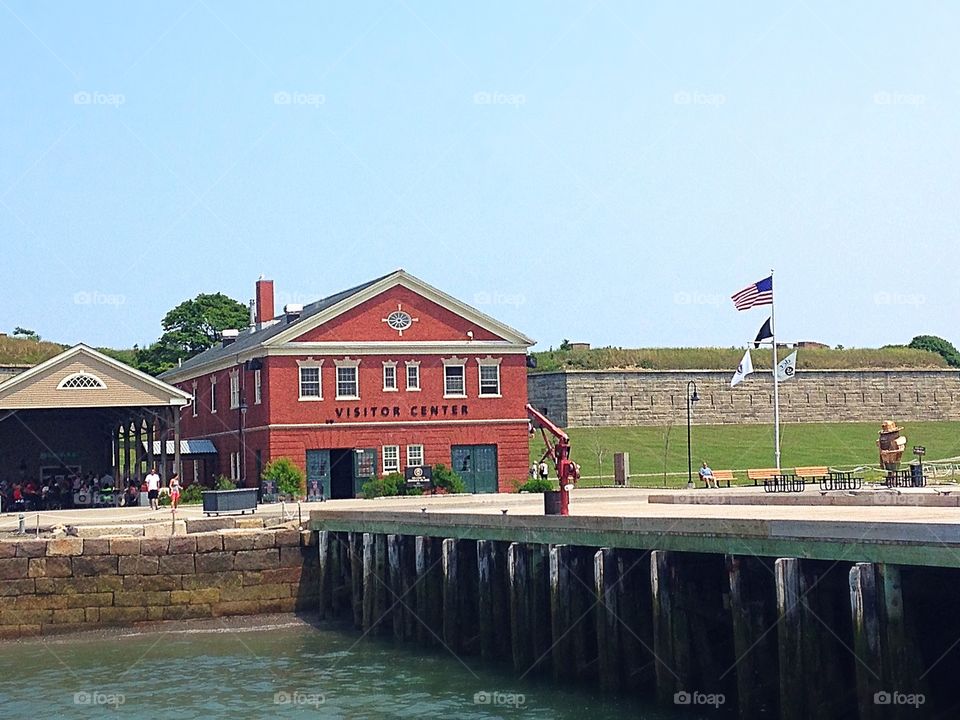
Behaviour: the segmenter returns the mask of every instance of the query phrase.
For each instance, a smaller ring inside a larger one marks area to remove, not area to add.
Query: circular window
[[[408,329],[412,324],[412,318],[408,313],[399,310],[391,313],[387,319],[387,323],[393,330],[402,331]]]

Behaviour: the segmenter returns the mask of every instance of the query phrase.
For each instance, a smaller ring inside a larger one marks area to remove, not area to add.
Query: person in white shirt
[[[154,467],[146,477],[145,481],[147,485],[148,495],[151,509],[155,510],[159,509],[158,499],[160,483],[160,478],[155,467]]]

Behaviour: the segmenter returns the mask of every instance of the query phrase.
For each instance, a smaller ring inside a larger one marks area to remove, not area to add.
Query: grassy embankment
[[[573,449],[573,459],[582,466],[583,486],[611,485],[613,481],[613,453],[621,451],[630,452],[631,486],[681,486],[686,483],[687,453],[685,425],[674,425],[668,429],[661,427],[576,428],[569,430]],[[836,468],[878,465],[876,445],[878,423],[811,423],[782,425],[782,468],[825,465]],[[694,473],[704,459],[713,469],[733,469],[740,484],[747,484],[746,469],[773,467],[773,429],[771,425],[712,425],[692,427],[692,440]],[[908,445],[903,461],[913,460],[910,450],[915,444],[927,447],[927,460],[960,457],[960,422],[917,422],[904,424]],[[539,459],[544,444],[538,435],[531,439],[531,460]]]

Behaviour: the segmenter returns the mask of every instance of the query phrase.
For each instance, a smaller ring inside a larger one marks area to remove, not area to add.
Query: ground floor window
[[[422,467],[424,464],[424,453],[423,444],[407,445],[407,467]]]
[[[241,458],[240,453],[235,452],[231,452],[230,457],[230,478],[235,481],[240,480],[241,474]]]
[[[399,446],[395,445],[386,445],[382,447],[383,469],[384,474],[386,474],[400,471],[400,467]]]

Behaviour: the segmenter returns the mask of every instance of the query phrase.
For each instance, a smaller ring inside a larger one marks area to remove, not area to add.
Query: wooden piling
[[[351,601],[352,612],[354,625],[358,628],[363,628],[363,611],[364,595],[363,591],[364,585],[363,580],[364,576],[363,557],[363,533],[348,532],[348,548],[350,575]]]
[[[321,530],[318,534],[317,550],[318,554],[318,616],[321,620],[326,619],[331,612],[332,606],[332,596],[331,539],[331,531]]]
[[[573,636],[569,633],[573,622],[570,599],[571,580],[570,576],[571,568],[571,548],[566,545],[556,545],[549,548],[549,569],[550,611],[552,638],[551,660],[554,679],[558,681],[566,681],[571,678],[575,665]]]
[[[459,576],[459,554],[458,550],[459,540],[448,538],[442,541],[442,560],[443,582],[442,598],[443,614],[443,637],[444,643],[452,652],[460,652],[462,645]]]
[[[506,659],[511,656],[511,634],[508,628],[504,628],[504,619],[509,617],[510,609],[509,583],[507,574],[506,551],[506,544],[498,541],[482,540],[477,542],[478,596],[478,626],[480,655],[485,659],[492,660]]]
[[[624,667],[620,640],[623,633],[619,616],[618,569],[617,552],[610,548],[602,548],[595,553],[594,558],[595,619],[597,655],[597,672],[601,689],[608,692],[619,692],[623,685],[622,671]]]
[[[773,568],[766,559],[738,556],[727,556],[726,563],[730,597],[729,615],[732,623],[735,661],[723,674],[734,673],[736,678],[739,716],[744,720],[760,717],[776,717],[779,711],[779,684],[777,636],[772,630],[776,622],[776,591]]]
[[[376,572],[374,556],[374,536],[370,533],[363,533],[362,538],[362,585],[363,589],[362,598],[362,627],[365,632],[370,632],[374,622],[374,593],[376,582],[375,576]]]
[[[656,678],[653,654],[652,596],[650,590],[650,553],[636,550],[618,549],[616,553],[618,578],[616,587],[618,610],[621,625],[620,632],[621,655],[623,664],[622,675],[626,691],[652,697],[656,694]]]
[[[525,674],[529,671],[534,660],[532,638],[529,614],[529,604],[528,547],[521,543],[511,543],[508,547],[507,556],[510,602],[510,621],[512,641],[512,658],[515,671]]]
[[[416,606],[416,638],[421,643],[430,645],[439,644],[443,630],[442,607],[442,576],[437,539],[418,535],[415,540]]]

